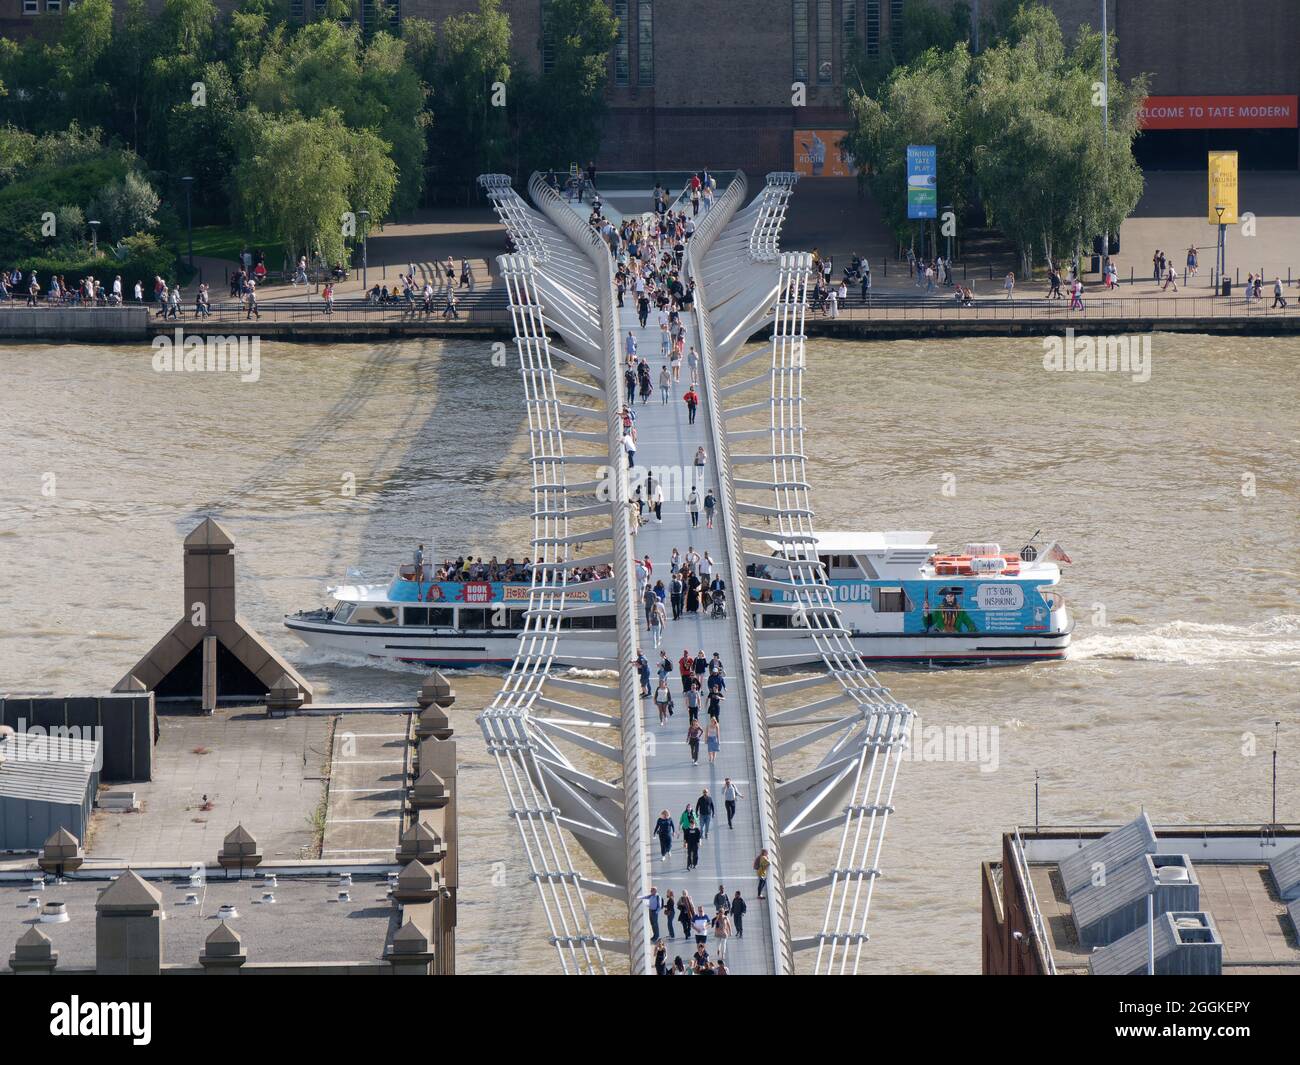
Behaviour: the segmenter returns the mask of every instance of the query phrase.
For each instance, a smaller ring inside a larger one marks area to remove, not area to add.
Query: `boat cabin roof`
[[[817,554],[859,554],[897,549],[901,548],[923,550],[929,555],[937,551],[937,545],[931,542],[932,531],[828,531],[817,534]],[[774,541],[766,541],[773,553],[781,551],[781,543]]]

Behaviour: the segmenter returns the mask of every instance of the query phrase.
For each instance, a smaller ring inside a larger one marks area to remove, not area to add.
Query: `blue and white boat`
[[[869,661],[923,663],[990,663],[1064,658],[1074,624],[1059,590],[1060,563],[1070,560],[1056,544],[1030,545],[1006,554],[997,543],[972,543],[960,554],[942,554],[928,532],[829,532],[818,537],[817,550],[845,627],[863,658]],[[403,564],[388,584],[344,584],[329,588],[330,604],[320,609],[286,616],[285,624],[312,647],[323,651],[447,667],[508,666],[516,655],[531,585],[528,580],[427,581],[428,569]],[[593,657],[618,655],[614,613],[596,610],[564,619],[556,657],[573,666]],[[799,624],[789,610],[764,610],[764,603],[782,603],[786,592],[751,588],[750,605],[764,655],[797,654],[808,646],[798,638],[783,639],[774,632]],[[590,605],[613,602],[607,587],[581,587],[568,595]],[[771,542],[772,565],[748,567],[750,577],[783,576],[779,544]],[[656,574],[669,571],[667,560],[654,560]],[[700,615],[703,625],[723,624]],[[669,624],[667,638],[672,644],[674,623]]]

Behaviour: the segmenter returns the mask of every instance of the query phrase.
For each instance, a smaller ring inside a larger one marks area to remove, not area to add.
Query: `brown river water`
[[[979,964],[979,861],[1000,855],[1000,833],[1033,820],[1033,777],[1039,771],[1043,823],[1120,822],[1146,808],[1155,822],[1259,823],[1268,819],[1272,722],[1282,720],[1279,818],[1300,821],[1300,734],[1295,691],[1300,680],[1300,502],[1297,484],[1300,339],[1154,335],[1149,381],[1123,374],[1047,372],[1042,339],[810,344],[805,393],[818,529],[933,529],[941,546],[986,539],[1016,546],[1040,528],[1073,556],[1062,586],[1079,622],[1068,661],[993,669],[887,670],[885,680],[930,725],[987,726],[998,742],[980,761],[911,760],[901,766],[872,914],[865,972],[976,972]],[[203,513],[216,515],[238,542],[240,611],[318,686],[318,698],[410,699],[421,672],[329,659],[309,652],[280,625],[281,614],[322,603],[324,585],[352,566],[381,579],[423,539],[439,554],[522,555],[530,532],[521,391],[517,372],[492,366],[490,343],[411,341],[368,345],[262,344],[260,378],[153,371],[149,347],[12,346],[1,349],[0,442],[0,690],[78,692],[107,689],[179,616],[182,536]],[[462,752],[460,967],[463,972],[556,971],[543,918],[474,717],[498,689],[492,675],[459,674],[454,716]],[[796,901],[796,935],[821,925],[815,894]],[[809,853],[810,875],[835,859],[830,841]]]

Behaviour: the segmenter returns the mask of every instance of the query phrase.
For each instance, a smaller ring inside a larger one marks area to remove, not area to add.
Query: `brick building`
[[[905,0],[696,0],[692,5],[655,0],[608,0],[622,30],[609,60],[610,119],[598,163],[603,169],[675,169],[701,165],[752,170],[794,169],[810,161],[797,155],[812,142],[811,131],[843,130],[848,122],[842,77],[847,43],[856,40],[868,55],[879,53],[904,27]],[[1119,41],[1116,67],[1120,75],[1150,74],[1152,96],[1203,106],[1199,120],[1184,108],[1183,118],[1144,136],[1141,154],[1145,165],[1203,166],[1206,148],[1241,148],[1244,166],[1293,169],[1299,165],[1295,98],[1300,92],[1300,4],[1293,0],[1257,0],[1249,5],[1224,4],[1219,0],[1107,0],[1109,22]],[[535,66],[547,62],[548,46],[544,29],[546,0],[503,0],[520,61]],[[0,0],[0,32],[16,37],[28,34],[65,12],[70,0]],[[441,19],[476,6],[478,0],[389,0],[381,17],[371,0],[363,0],[359,20]],[[1083,23],[1099,23],[1100,0],[1048,0],[1069,39]],[[1227,101],[1286,111],[1261,128],[1242,118],[1226,123],[1212,116],[1242,110]],[[324,9],[323,0],[289,0],[294,19],[316,18]],[[792,106],[792,82],[806,85],[805,106]],[[977,12],[993,0],[967,0]],[[222,10],[234,0],[215,0]]]

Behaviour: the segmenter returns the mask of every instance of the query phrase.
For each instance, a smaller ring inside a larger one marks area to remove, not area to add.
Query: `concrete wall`
[[[33,340],[82,338],[87,339],[146,339],[150,311],[145,307],[95,308],[33,308],[0,303],[0,337]]]

